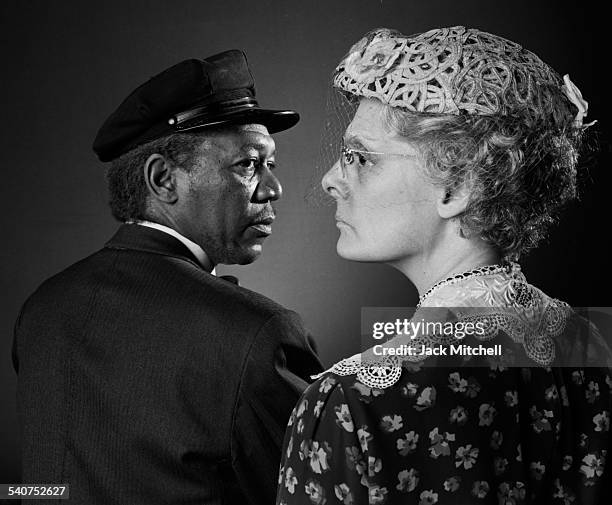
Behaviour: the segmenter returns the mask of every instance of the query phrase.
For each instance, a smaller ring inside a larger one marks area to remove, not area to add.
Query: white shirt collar
[[[197,244],[171,228],[161,224],[148,221],[130,221],[126,224],[135,224],[159,230],[174,237],[184,244],[196,258],[202,267],[213,275],[216,275],[214,266],[203,249]]]

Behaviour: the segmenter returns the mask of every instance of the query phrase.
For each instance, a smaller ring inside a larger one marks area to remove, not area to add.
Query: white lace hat
[[[333,79],[333,86],[348,94],[374,98],[395,107],[401,107],[413,112],[430,113],[492,115],[496,114],[529,116],[536,120],[552,120],[560,126],[573,117],[575,126],[581,127],[588,105],[568,76],[562,77],[533,53],[504,38],[475,29],[457,26],[431,30],[425,33],[409,36],[384,28],[373,30],[353,46],[337,67]]]

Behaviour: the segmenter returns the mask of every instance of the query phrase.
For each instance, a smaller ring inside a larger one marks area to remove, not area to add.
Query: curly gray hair
[[[464,236],[477,235],[497,249],[504,258],[514,260],[538,244],[564,204],[576,196],[576,168],[582,132],[571,126],[572,114],[567,114],[565,129],[559,129],[546,125],[532,124],[519,117],[503,116],[435,115],[410,112],[394,107],[387,107],[386,119],[389,127],[418,147],[424,159],[427,174],[435,184],[450,190],[467,182],[470,192],[467,207],[459,218],[461,231]]]

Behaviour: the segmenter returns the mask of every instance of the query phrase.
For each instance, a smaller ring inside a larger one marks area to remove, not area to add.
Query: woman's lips
[[[348,228],[352,227],[338,215],[335,216],[336,222],[336,226],[339,227],[343,226],[346,227],[350,227]]]

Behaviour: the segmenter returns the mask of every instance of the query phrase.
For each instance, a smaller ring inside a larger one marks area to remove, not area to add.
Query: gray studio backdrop
[[[1,1],[0,30],[2,115],[0,123],[2,147],[2,226],[0,312],[0,483],[19,480],[18,428],[15,410],[15,376],[10,360],[13,322],[23,301],[45,278],[101,247],[117,228],[107,209],[104,169],[89,148],[100,124],[126,94],[150,76],[183,59],[205,57],[233,47],[246,51],[256,80],[258,96],[264,106],[293,108],[303,115],[298,127],[276,136],[284,198],[278,204],[278,221],[260,259],[249,267],[219,267],[219,273],[238,275],[242,285],[260,292],[299,312],[315,337],[326,366],[359,349],[360,309],[364,306],[402,306],[414,304],[417,296],[411,283],[391,269],[380,265],[353,264],[335,257],[336,232],[332,207],[311,207],[304,201],[319,149],[329,75],[339,59],[366,31],[379,26],[394,27],[407,34],[461,23],[505,36],[532,50],[563,73],[569,73],[591,103],[592,117],[603,119],[607,87],[597,72],[605,50],[594,22],[604,15],[581,2],[579,6],[551,1],[515,0],[511,2],[458,0],[202,1]],[[585,198],[567,212],[564,226],[558,227],[548,243],[523,264],[531,282],[575,305],[610,306],[604,277],[608,253],[599,245],[609,217],[607,206],[608,181],[599,161],[583,178]],[[604,140],[610,127],[600,121]]]

